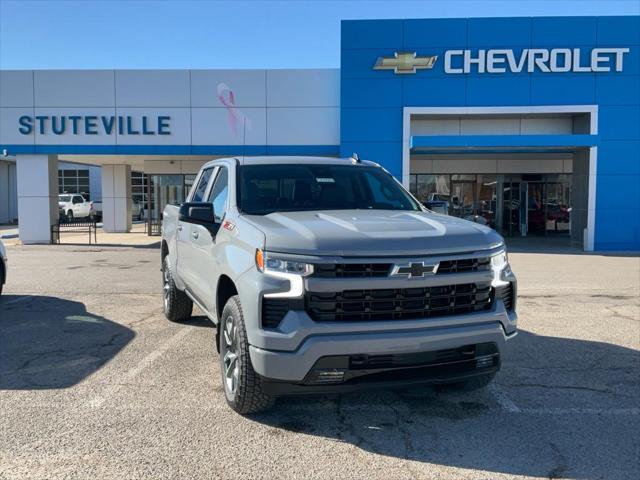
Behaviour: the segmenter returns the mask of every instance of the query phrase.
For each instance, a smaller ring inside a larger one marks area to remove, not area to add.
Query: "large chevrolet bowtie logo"
[[[400,264],[396,264],[393,269],[391,275],[394,276],[408,276],[408,278],[420,278],[426,275],[432,275],[436,273],[439,264],[426,264],[423,262],[410,262],[412,263]]]
[[[392,57],[378,57],[373,69],[378,70],[394,70],[394,73],[399,74],[415,74],[417,69],[432,69],[438,56],[430,56],[418,57],[416,52],[395,52]]]

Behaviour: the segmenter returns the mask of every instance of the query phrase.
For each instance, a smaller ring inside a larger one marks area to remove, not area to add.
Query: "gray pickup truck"
[[[357,158],[256,157],[219,159],[206,164],[199,173],[186,202],[179,206],[169,205],[163,212],[161,249],[165,316],[176,323],[190,319],[194,302],[217,327],[216,340],[226,401],[238,413],[247,414],[270,408],[277,396],[343,392],[372,387],[405,388],[420,384],[448,385],[464,389],[485,387],[499,369],[505,342],[516,335],[516,280],[509,265],[503,239],[488,227],[428,211],[381,166]]]

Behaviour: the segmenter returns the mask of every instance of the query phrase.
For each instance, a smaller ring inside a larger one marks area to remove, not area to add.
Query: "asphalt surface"
[[[0,479],[35,479],[312,478],[384,479],[443,478],[640,478],[640,260],[636,257],[565,254],[514,253],[510,260],[520,281],[520,334],[509,346],[495,384],[486,391],[465,394],[428,389],[280,400],[273,411],[246,419],[234,413],[224,403],[212,325],[200,315],[187,325],[171,324],[162,317],[158,252],[156,248],[52,246],[10,247],[10,280],[0,301]]]

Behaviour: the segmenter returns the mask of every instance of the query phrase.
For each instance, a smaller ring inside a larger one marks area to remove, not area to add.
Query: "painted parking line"
[[[510,413],[521,413],[522,410],[516,405],[496,383],[491,383],[487,389],[493,396],[502,409]]]
[[[534,415],[603,415],[608,416],[627,415],[631,416],[640,415],[640,408],[622,408],[610,409],[588,408],[527,408],[523,409],[522,408],[520,413]]]
[[[631,416],[640,415],[640,408],[552,408],[548,407],[528,408],[519,408],[496,383],[491,383],[487,389],[493,396],[502,409],[510,413],[532,415],[599,415],[610,416],[627,415]]]
[[[131,380],[139,375],[156,360],[160,357],[167,351],[185,338],[190,333],[194,331],[195,327],[183,327],[165,342],[145,357],[134,367],[129,370],[121,377],[122,381],[120,384],[110,386],[104,389],[101,395],[95,397],[89,401],[89,406],[93,408],[100,407],[105,401],[114,396],[126,381]]]

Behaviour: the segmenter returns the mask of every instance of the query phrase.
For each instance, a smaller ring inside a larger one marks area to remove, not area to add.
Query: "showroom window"
[[[410,190],[426,207],[438,213],[443,213],[473,221],[496,229],[505,236],[536,235],[569,235],[571,228],[571,175],[547,174],[543,175],[447,174],[411,174],[409,184]]]
[[[148,199],[149,177],[142,172],[136,171],[131,171],[131,183],[132,201],[134,205],[140,205],[144,210],[148,209],[147,201]],[[153,198],[153,185],[151,185],[151,198]]]
[[[89,178],[89,169],[65,169],[63,170],[58,170],[58,181],[59,193],[81,194],[86,200],[91,200]]]

